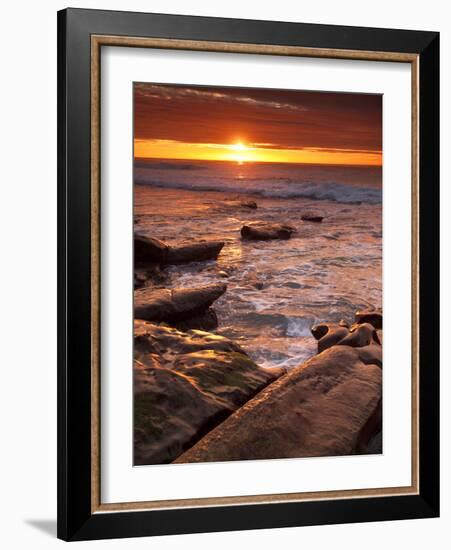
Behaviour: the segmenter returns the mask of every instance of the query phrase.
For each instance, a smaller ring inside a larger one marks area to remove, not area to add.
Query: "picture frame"
[[[58,537],[64,540],[82,540],[297,526],[437,517],[439,513],[439,189],[439,34],[435,32],[367,28],[78,9],[66,9],[58,13]],[[100,136],[100,49],[110,46],[225,53],[392,62],[409,64],[411,68],[412,134],[412,423],[412,477],[410,486],[385,488],[246,496],[155,502],[104,504],[100,496],[100,310],[101,143]]]

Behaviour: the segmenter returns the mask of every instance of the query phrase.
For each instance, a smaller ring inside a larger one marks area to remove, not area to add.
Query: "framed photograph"
[[[432,32],[70,9],[58,13],[59,346],[58,397],[58,535],[64,541],[432,517],[439,515],[439,288],[438,284],[439,116],[439,34]]]

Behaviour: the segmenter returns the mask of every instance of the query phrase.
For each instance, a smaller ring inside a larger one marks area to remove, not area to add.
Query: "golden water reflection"
[[[217,260],[218,268],[221,269],[227,269],[228,267],[235,266],[241,263],[243,253],[242,246],[240,242],[234,242],[232,243],[227,243],[219,256]]]

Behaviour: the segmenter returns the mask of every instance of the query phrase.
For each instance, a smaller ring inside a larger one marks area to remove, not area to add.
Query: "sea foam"
[[[274,198],[307,198],[315,200],[324,200],[342,203],[355,204],[363,203],[372,204],[380,204],[382,200],[382,190],[377,188],[353,186],[334,182],[299,182],[291,181],[283,184],[279,182],[265,181],[252,180],[252,185],[241,186],[234,182],[222,181],[216,182],[208,181],[194,181],[190,180],[184,181],[148,179],[137,176],[134,184],[166,188],[209,191],[230,192],[241,194],[254,194]]]

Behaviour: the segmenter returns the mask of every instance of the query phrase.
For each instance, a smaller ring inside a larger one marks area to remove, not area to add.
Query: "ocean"
[[[202,239],[224,240],[226,244],[217,260],[168,267],[166,287],[190,287],[220,281],[227,282],[227,292],[213,305],[219,320],[217,332],[236,340],[259,365],[294,367],[316,353],[316,342],[310,334],[311,325],[321,322],[353,321],[355,311],[364,308],[380,308],[382,304],[382,169],[378,167],[308,165],[153,159],[138,159],[134,167],[134,200],[135,232],[173,243]],[[253,221],[263,221],[293,225],[297,232],[287,241],[242,241],[240,234],[241,225]],[[323,223],[302,222],[301,216],[306,213],[324,216]],[[236,203],[254,200],[258,205],[257,210],[241,207]]]

